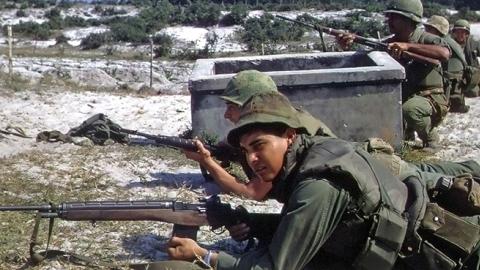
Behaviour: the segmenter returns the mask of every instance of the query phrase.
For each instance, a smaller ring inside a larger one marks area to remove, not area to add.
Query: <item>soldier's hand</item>
[[[391,55],[396,59],[401,59],[402,55],[402,54],[404,51],[408,51],[408,43],[402,42],[394,42],[388,44],[388,50]]]
[[[198,257],[204,257],[207,252],[207,250],[199,246],[193,239],[177,237],[173,236],[170,240],[168,244],[167,252],[170,258],[170,259],[177,260],[192,261]]]
[[[338,35],[337,34],[336,39],[337,41],[343,50],[349,50],[351,47],[355,39],[355,35],[349,33],[346,33]]]
[[[235,240],[239,242],[246,240],[249,238],[250,231],[250,227],[245,223],[241,223],[234,225],[227,228],[229,232],[231,237]]]
[[[192,140],[195,144],[197,148],[197,150],[196,152],[184,150],[185,156],[190,159],[194,160],[200,163],[200,164],[204,163],[207,159],[211,158],[211,152],[206,149],[201,141],[197,139]]]

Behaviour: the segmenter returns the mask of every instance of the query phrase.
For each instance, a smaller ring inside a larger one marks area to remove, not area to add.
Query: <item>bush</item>
[[[57,36],[55,40],[56,40],[56,44],[64,44],[68,42],[69,39],[70,41],[70,39],[62,34],[58,36]]]
[[[277,51],[277,44],[284,43],[290,41],[298,41],[304,35],[304,30],[297,25],[289,23],[276,19],[270,14],[267,13],[258,18],[250,18],[243,24],[244,30],[239,31],[240,40],[248,46],[249,50],[259,52],[263,51],[267,53],[273,53]]]
[[[246,5],[241,4],[237,4],[232,6],[230,13],[227,14],[221,19],[220,24],[225,25],[223,26],[239,25],[243,24],[244,21],[248,14],[248,9]]]
[[[129,18],[120,23],[116,23],[111,26],[112,37],[116,41],[131,42],[138,43],[145,42],[148,40],[145,23],[142,19],[134,17],[129,17]]]
[[[18,11],[17,9],[16,16],[19,17],[26,17],[26,13],[24,9],[19,9]]]
[[[82,39],[80,46],[81,46],[83,50],[97,49],[98,48],[107,42],[110,38],[109,39],[110,35],[107,31],[106,33],[93,33],[89,34],[86,38]]]
[[[63,19],[63,26],[66,27],[85,27],[89,25],[87,21],[81,17],[77,16],[68,16]]]
[[[13,25],[12,30],[13,32],[23,36],[29,37],[35,40],[47,40],[51,35],[51,30],[48,24],[44,23],[43,24],[39,24],[34,22],[20,22],[19,24],[15,25]],[[6,33],[6,27],[4,27],[5,31]]]
[[[146,28],[146,32],[149,33],[162,29],[167,24],[174,12],[174,6],[169,3],[168,1],[164,0],[160,5],[155,8],[146,8],[141,10],[139,17],[145,22]]]
[[[221,12],[220,6],[216,4],[207,1],[201,0],[202,1],[197,1],[190,5],[185,8],[181,7],[178,7],[175,13],[180,13],[178,17],[174,13],[173,22],[184,23],[200,26],[209,26],[214,25],[218,22]]]
[[[155,53],[154,57],[167,57],[171,55],[171,53],[173,45],[173,41],[171,37],[165,34],[158,34],[160,35],[155,35],[153,38],[153,43],[160,46],[155,47],[154,49],[154,53]]]
[[[127,12],[126,10],[122,9],[117,9],[113,7],[112,7],[105,9],[101,11],[102,16],[108,16],[119,15],[126,14]]]

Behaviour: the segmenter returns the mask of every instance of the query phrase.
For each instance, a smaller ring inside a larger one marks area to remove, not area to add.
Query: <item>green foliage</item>
[[[459,19],[464,19],[470,22],[475,22],[480,21],[480,15],[475,12],[476,11],[471,10],[468,8],[461,8],[458,12],[450,17],[449,21],[452,23]]]
[[[177,18],[172,19],[177,22],[185,23],[200,26],[210,26],[215,24],[218,22],[221,12],[220,6],[211,2],[202,0],[203,1],[197,1],[190,5],[186,7],[184,16],[182,17],[183,21],[178,21]]]
[[[145,21],[140,18],[136,17],[127,17],[121,22],[116,23],[111,26],[112,37],[116,41],[131,42],[137,43],[146,42],[148,39],[146,31],[146,26]]]
[[[433,15],[437,15],[441,16],[448,17],[449,15],[446,10],[445,7],[437,3],[427,2],[424,5],[424,17],[427,18],[431,17]]]
[[[82,39],[81,43],[80,45],[83,50],[97,49],[98,48],[107,42],[110,38],[110,34],[111,33],[108,32],[104,33],[93,33],[89,34],[86,38]]]
[[[242,4],[236,4],[231,7],[230,13],[227,14],[221,19],[220,24],[225,25],[223,26],[239,25],[243,24],[244,21],[248,14],[248,8],[246,5]]]
[[[167,0],[163,0],[157,7],[153,8],[146,8],[141,10],[139,16],[145,22],[146,26],[146,32],[151,33],[158,30],[162,29],[167,24],[171,17],[174,11],[174,6],[170,4]]]
[[[62,34],[58,36],[57,36],[55,40],[56,40],[56,44],[63,44],[67,43],[68,40],[71,40],[69,38]]]
[[[160,57],[169,57],[171,54],[172,49],[173,45],[173,41],[171,37],[169,35],[163,34],[158,34],[153,37],[153,43],[159,46],[154,47],[154,51],[155,55],[154,56],[155,58]]]
[[[300,27],[294,24],[292,24],[276,19],[271,14],[267,13],[260,17],[247,19],[243,26],[245,30],[240,30],[239,35],[241,41],[247,45],[249,50],[256,52],[274,53],[278,50],[276,45],[290,41],[298,41],[304,35],[304,30]]]
[[[15,25],[13,25],[12,30],[15,33],[22,36],[31,38],[35,40],[47,40],[51,35],[51,30],[49,25],[45,23],[41,24],[40,24],[33,22],[20,22],[19,24]],[[8,28],[4,27],[4,33],[6,33],[7,29]]]
[[[16,16],[19,17],[26,17],[26,13],[24,9],[19,9],[18,11],[17,9]]]
[[[127,11],[123,9],[113,8],[115,7],[111,7],[104,9],[100,12],[102,16],[108,16],[119,15],[126,14],[127,12]]]
[[[63,23],[64,27],[85,27],[89,25],[87,21],[81,17],[77,16],[68,16],[63,19]]]

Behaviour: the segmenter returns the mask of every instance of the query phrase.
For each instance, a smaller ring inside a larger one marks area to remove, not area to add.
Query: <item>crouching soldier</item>
[[[427,269],[455,269],[473,265],[478,258],[471,255],[480,238],[480,228],[445,211],[437,205],[429,203],[425,188],[419,180],[413,177],[406,180],[406,184],[394,177],[388,169],[354,144],[335,138],[302,135],[303,127],[287,99],[281,95],[264,94],[255,96],[242,107],[240,120],[228,136],[229,143],[242,149],[249,166],[262,181],[271,182],[273,186],[268,196],[284,203],[280,221],[268,245],[257,248],[239,256],[233,256],[223,252],[210,252],[190,239],[173,237],[170,242],[168,253],[173,260],[193,261],[199,258],[216,269]],[[167,262],[169,269],[185,269],[184,261],[178,264],[180,268],[172,267],[176,262]],[[189,269],[203,269],[195,264],[188,264]],[[461,228],[461,234],[454,228]]]

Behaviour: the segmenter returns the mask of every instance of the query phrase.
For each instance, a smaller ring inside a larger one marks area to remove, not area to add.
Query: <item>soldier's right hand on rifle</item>
[[[349,50],[354,42],[355,38],[355,35],[350,33],[343,33],[345,34],[340,34],[336,36],[336,39],[338,43],[343,50]]]

